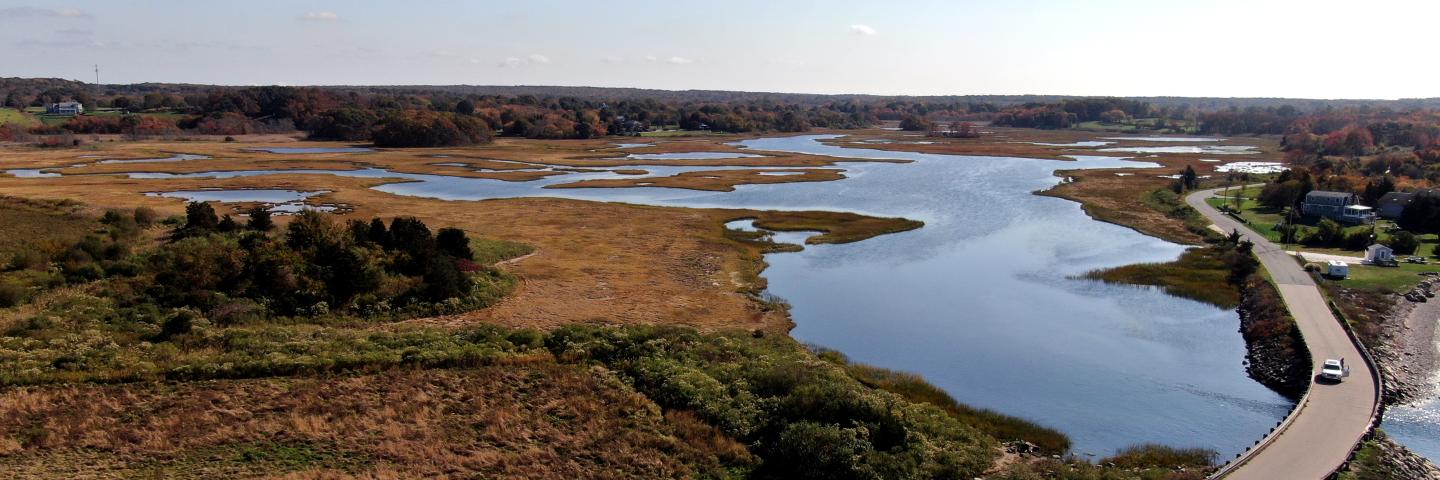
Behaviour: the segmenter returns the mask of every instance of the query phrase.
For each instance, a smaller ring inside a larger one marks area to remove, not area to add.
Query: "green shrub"
[[[175,337],[191,333],[197,316],[191,311],[182,309],[175,312],[162,324],[159,339],[164,340],[169,340]]]
[[[757,447],[763,463],[755,473],[758,478],[789,478],[799,474],[785,457],[818,454],[818,449],[840,445],[855,447],[854,455],[806,459],[817,463],[800,468],[828,478],[845,478],[857,475],[884,478],[970,478],[987,469],[994,454],[994,440],[934,406],[911,402],[896,394],[867,387],[834,364],[821,360],[787,337],[754,337],[747,334],[701,335],[691,330],[663,327],[620,327],[566,326],[553,332],[545,344],[558,359],[569,362],[597,362],[622,373],[639,390],[667,409],[688,410],[741,441]]]
[[[28,293],[25,286],[16,281],[8,279],[0,279],[0,308],[7,308],[17,306],[27,301]]]
[[[133,213],[133,219],[135,223],[142,227],[148,227],[156,223],[159,214],[153,209],[149,207],[137,207]]]
[[[1116,467],[1128,469],[1139,468],[1201,468],[1213,465],[1218,455],[1215,451],[1206,449],[1184,449],[1152,444],[1146,444],[1128,447],[1121,450],[1115,455],[1101,461],[1102,464],[1110,464]]]
[[[1395,254],[1408,255],[1412,255],[1419,248],[1420,242],[1417,236],[1410,232],[1401,230],[1391,233],[1386,244],[1393,249]]]
[[[761,477],[826,480],[831,479],[868,479],[877,477],[862,462],[864,454],[872,449],[863,430],[803,421],[786,425],[773,445],[765,449],[761,456],[764,460]]]

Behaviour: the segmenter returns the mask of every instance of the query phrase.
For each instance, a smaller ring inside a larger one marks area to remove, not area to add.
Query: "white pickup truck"
[[[1321,367],[1320,378],[1340,382],[1344,380],[1342,379],[1350,374],[1350,368],[1345,363],[1344,358],[1340,359],[1326,359]]]

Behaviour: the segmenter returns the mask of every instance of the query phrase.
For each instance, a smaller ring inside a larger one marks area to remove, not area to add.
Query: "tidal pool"
[[[630,154],[625,158],[640,160],[701,160],[745,158],[749,158],[764,157],[760,155],[731,152],[684,152],[682,153],[664,153],[642,154]]]
[[[1117,147],[1105,148],[1096,150],[1102,152],[1135,153],[1159,153],[1194,154],[1235,155],[1256,154],[1260,152],[1253,146],[1231,145],[1187,145],[1185,146],[1153,146],[1131,147]]]
[[[778,243],[785,243],[806,246],[806,240],[810,237],[822,233],[817,231],[780,231],[768,230],[759,228],[754,225],[754,219],[742,219],[729,222],[726,224],[726,228],[737,230],[755,232],[755,231],[762,232],[772,241]]]
[[[1064,147],[1098,147],[1108,145],[1115,143],[1110,141],[1076,141],[1078,142],[1066,143],[1027,142],[1017,142],[1041,146]]]
[[[1131,136],[1127,137],[1104,137],[1108,140],[1137,141],[1168,142],[1217,142],[1224,140],[1220,138],[1190,137],[1175,137],[1155,136],[1151,137],[1143,136]]]
[[[1278,173],[1289,169],[1280,162],[1234,162],[1215,167],[1215,172],[1234,172],[1260,174]]]
[[[47,171],[49,169],[11,169],[4,172],[18,178],[49,178],[60,177],[63,175],[55,172]]]
[[[199,190],[152,192],[146,195],[170,198],[181,198],[188,201],[255,202],[267,204],[272,212],[281,213],[295,213],[307,208],[323,211],[333,211],[336,207],[329,205],[307,205],[305,202],[308,198],[329,192],[325,191],[302,191],[279,189],[203,189]]]
[[[115,164],[138,163],[165,163],[198,160],[211,159],[212,157],[205,155],[178,153],[169,157],[157,158],[127,159],[109,159],[95,162],[99,164]]]
[[[360,153],[373,152],[374,149],[363,147],[266,147],[264,148],[250,148],[246,150],[265,152],[279,154],[309,154],[332,153]]]

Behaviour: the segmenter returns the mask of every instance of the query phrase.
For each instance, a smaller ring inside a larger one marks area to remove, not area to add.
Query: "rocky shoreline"
[[[1380,479],[1420,480],[1440,478],[1440,469],[1427,460],[1386,436],[1383,432],[1379,432],[1374,439],[1368,442],[1361,450],[1361,457],[1349,465],[1347,477],[1359,480]]]
[[[1387,404],[1403,404],[1422,399],[1434,394],[1434,386],[1431,381],[1436,370],[1436,358],[1435,337],[1437,320],[1440,316],[1440,301],[1421,293],[1411,292],[1401,296],[1397,295],[1394,306],[1387,312],[1379,316],[1379,328],[1371,349],[1377,359],[1384,382],[1384,399]],[[1421,284],[1416,290],[1427,292],[1438,286],[1439,281],[1431,279]]]
[[[1258,276],[1252,276],[1241,291],[1241,303],[1238,309],[1240,320],[1240,331],[1247,345],[1246,364],[1248,375],[1265,386],[1292,399],[1299,399],[1309,386],[1311,369],[1309,354],[1299,330],[1273,285]]]

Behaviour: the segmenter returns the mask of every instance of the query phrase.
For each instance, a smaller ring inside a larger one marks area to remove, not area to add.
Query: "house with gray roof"
[[[1352,193],[1315,190],[1307,193],[1301,208],[1303,216],[1325,218],[1344,223],[1361,224],[1373,223],[1375,216],[1373,209],[1359,204],[1358,196]]]

